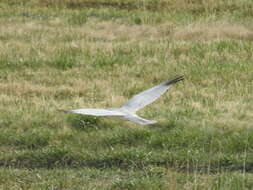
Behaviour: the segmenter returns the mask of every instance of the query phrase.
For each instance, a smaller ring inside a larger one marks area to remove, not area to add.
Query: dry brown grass
[[[236,39],[247,40],[252,41],[253,39],[253,30],[244,26],[243,25],[230,23],[226,21],[218,21],[220,22],[202,23],[191,23],[190,25],[186,26],[178,27],[175,31],[172,38],[178,40],[197,40],[201,41],[204,40],[206,41],[211,40],[215,40]]]
[[[145,25],[129,25],[110,22],[99,22],[93,19],[83,26],[75,27],[57,26],[41,24],[40,22],[29,22],[13,24],[5,24],[5,27],[1,27],[0,31],[3,36],[7,36],[7,39],[0,42],[0,47],[2,47],[1,56],[5,56],[14,51],[19,53],[20,56],[28,57],[32,50],[36,50],[37,54],[40,59],[50,59],[49,53],[52,55],[64,47],[67,47],[75,49],[86,49],[92,52],[96,52],[97,49],[113,53],[112,52],[115,46],[114,42],[131,43],[129,44],[136,43],[164,40],[170,40],[185,41],[189,40],[194,41],[206,41],[215,40],[236,39],[252,41],[253,37],[253,33],[251,26],[247,27],[243,25],[230,23],[226,21],[212,22],[197,22],[182,26],[174,26],[168,23],[164,23],[157,26]],[[71,39],[70,41],[66,41],[66,39]]]
[[[50,60],[57,52],[63,48],[69,48],[80,51],[88,51],[95,57],[98,51],[102,51],[113,56],[116,50],[124,44],[124,50],[126,54],[131,52],[132,45],[138,43],[139,49],[149,49],[151,44],[154,51],[164,51],[169,63],[173,65],[177,64],[171,57],[170,49],[164,44],[160,43],[156,44],[151,43],[163,40],[171,40],[180,48],[181,54],[179,58],[179,62],[191,63],[191,57],[187,55],[189,48],[189,43],[186,41],[195,41],[210,42],[214,40],[224,40],[228,39],[241,40],[251,40],[253,33],[250,29],[238,24],[232,24],[226,21],[207,23],[198,22],[183,26],[173,26],[168,23],[164,23],[157,26],[147,25],[129,25],[103,21],[91,20],[82,26],[68,27],[60,23],[65,21],[57,19],[58,24],[57,28],[50,23],[45,25],[35,21],[22,23],[8,24],[0,29],[0,32],[5,36],[9,39],[1,42],[1,56],[11,56],[14,50],[21,59],[29,56],[32,50],[36,50],[37,58],[41,60]],[[95,102],[100,101],[96,106],[104,106],[119,105],[125,102],[127,97],[123,97],[120,85],[113,84],[114,76],[121,76],[120,83],[124,81],[128,81],[132,71],[139,72],[145,71],[144,76],[152,75],[153,81],[168,77],[167,73],[171,72],[168,66],[162,72],[160,67],[147,66],[150,65],[159,65],[160,58],[155,55],[151,57],[143,57],[139,56],[134,67],[130,68],[126,66],[119,67],[110,72],[110,78],[106,72],[94,74],[101,77],[90,80],[86,79],[85,85],[83,79],[70,77],[73,72],[77,76],[84,72],[74,68],[60,76],[56,76],[53,84],[47,72],[47,68],[37,72],[27,70],[25,75],[38,76],[34,81],[21,81],[13,83],[17,77],[17,73],[9,74],[7,80],[11,83],[5,83],[0,85],[0,90],[9,95],[17,96],[22,98],[41,97],[59,97],[62,95],[75,98],[75,105],[93,107]],[[134,88],[146,84],[150,84],[152,78],[147,78],[137,83],[133,80],[125,85],[125,89]],[[219,105],[223,100],[225,92],[218,94],[213,94],[202,89],[200,93],[203,97],[207,96],[212,99],[220,97]],[[198,102],[192,102],[193,109],[199,109],[200,112],[204,112],[206,108]],[[213,57],[219,57],[218,52],[208,52],[205,56],[207,60]],[[68,76],[71,79],[65,81],[65,85],[62,85],[62,75]],[[104,86],[108,87],[103,91],[91,91],[96,87],[100,88]],[[85,72],[87,75],[92,66],[84,64]],[[100,98],[92,100],[92,98],[96,93],[100,93]],[[80,97],[85,95],[88,101],[83,105],[83,99]],[[206,80],[205,84],[213,85],[214,81]],[[232,56],[230,60],[238,58],[230,54],[226,55],[226,57]],[[146,89],[152,85],[145,85]],[[100,39],[96,41],[90,41],[93,39]],[[64,39],[72,39],[65,42]],[[82,63],[86,60],[78,60]],[[171,32],[166,32],[167,28]],[[55,75],[52,71],[51,76]],[[101,80],[102,77],[107,80]],[[116,92],[112,93],[115,89],[116,87]],[[57,85],[61,85],[56,88]]]

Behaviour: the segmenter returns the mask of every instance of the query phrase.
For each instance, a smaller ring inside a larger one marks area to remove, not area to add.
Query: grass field
[[[25,0],[0,0],[0,189],[48,189],[52,190],[67,189],[230,189],[253,189],[253,26],[253,0],[159,0],[155,1],[147,0]],[[139,112],[142,117],[159,121],[152,126],[141,126],[125,121],[95,118],[61,113],[58,109],[96,108],[121,106],[134,94],[182,73],[186,80],[174,86],[155,103]]]

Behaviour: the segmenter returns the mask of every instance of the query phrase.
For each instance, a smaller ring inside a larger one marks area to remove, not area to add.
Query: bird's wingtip
[[[184,76],[182,75],[176,77],[172,79],[171,79],[166,82],[165,83],[166,86],[177,83],[178,82],[184,80]]]

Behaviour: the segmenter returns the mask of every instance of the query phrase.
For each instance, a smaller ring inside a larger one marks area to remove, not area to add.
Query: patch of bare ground
[[[190,24],[186,26],[177,26],[171,23],[164,23],[156,26],[148,25],[133,25],[119,24],[111,22],[106,21],[94,24],[93,26],[91,22],[87,25],[75,29],[75,33],[84,36],[89,39],[100,41],[106,40],[107,41],[123,41],[134,42],[150,40],[150,41],[155,40],[155,41],[160,40],[198,40],[202,41],[215,40],[234,39],[247,40],[253,41],[253,30],[242,25],[229,23],[230,22],[223,21],[207,23],[196,23]]]
[[[211,40],[215,40],[234,39],[247,40],[252,41],[253,39],[253,30],[248,28],[245,26],[237,24],[233,24],[225,21],[218,21],[220,22],[206,23],[196,23],[190,24],[186,26],[177,27],[174,32],[172,38],[176,40],[205,40],[203,41]]]

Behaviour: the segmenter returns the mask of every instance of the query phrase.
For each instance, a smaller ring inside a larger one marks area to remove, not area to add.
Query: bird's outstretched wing
[[[127,110],[133,113],[135,113],[135,112],[149,104],[150,104],[160,97],[163,93],[165,93],[167,89],[169,89],[170,86],[184,79],[184,77],[183,76],[179,76],[175,78],[162,83],[159,85],[153,87],[138,94],[132,97],[127,103],[122,106],[122,108]]]
[[[120,112],[112,110],[102,109],[77,109],[75,110],[64,110],[65,112],[74,113],[86,115],[99,116],[124,116],[124,114]]]

